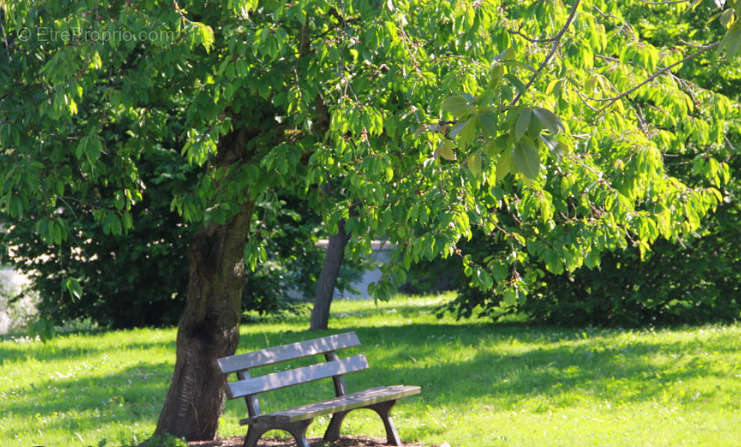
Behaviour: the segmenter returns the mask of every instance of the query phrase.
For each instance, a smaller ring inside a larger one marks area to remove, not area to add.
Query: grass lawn
[[[351,330],[356,331],[363,345],[344,354],[365,353],[372,369],[347,376],[349,390],[385,384],[417,384],[423,387],[422,395],[401,400],[394,412],[401,439],[433,445],[448,442],[452,447],[505,446],[571,447],[590,446],[679,446],[738,447],[741,443],[741,325],[652,330],[612,330],[543,328],[433,317],[429,310],[447,297],[399,298],[387,303],[339,301],[333,305],[332,331],[308,333],[306,318],[243,325],[240,352]],[[16,339],[0,340],[0,443],[3,447],[56,446],[126,446],[142,441],[152,432],[166,390],[174,359],[175,330],[138,329],[63,336],[46,343]],[[294,387],[269,394],[261,402],[267,411],[329,397],[332,393],[331,380],[319,386]],[[364,410],[349,414],[342,432],[383,436],[383,427],[372,412]],[[241,435],[245,430],[237,424],[245,409],[242,400],[229,402],[220,425],[220,436]],[[320,436],[329,419],[325,417],[314,422],[309,436]]]

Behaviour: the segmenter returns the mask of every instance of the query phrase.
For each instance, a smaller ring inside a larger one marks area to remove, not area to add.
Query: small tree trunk
[[[225,396],[224,388],[225,380],[216,363],[217,358],[234,354],[238,344],[242,294],[245,283],[243,256],[243,248],[248,236],[253,204],[246,204],[241,213],[226,224],[210,226],[197,234],[190,246],[188,255],[189,275],[186,304],[178,326],[175,370],[159,419],[155,433],[167,433],[190,440],[214,440],[220,414],[223,409]]]
[[[343,261],[345,248],[349,240],[350,236],[345,230],[345,223],[343,219],[339,221],[337,234],[330,237],[321,272],[317,282],[315,303],[312,312],[310,329],[314,330],[327,329],[328,325],[331,304],[341,265]]]

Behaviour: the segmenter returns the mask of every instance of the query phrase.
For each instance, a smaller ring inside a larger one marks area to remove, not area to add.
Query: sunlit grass
[[[305,317],[244,325],[239,352],[350,330],[356,331],[364,345],[345,354],[366,353],[372,369],[347,376],[350,391],[383,384],[415,384],[423,386],[423,395],[402,400],[393,411],[402,439],[433,445],[447,442],[454,446],[679,446],[738,447],[741,432],[741,325],[655,330],[615,330],[539,328],[520,325],[437,318],[429,311],[448,297],[397,298],[391,302],[341,301],[333,305],[332,331],[309,333]],[[7,340],[0,343],[0,438],[2,446],[123,446],[143,440],[152,432],[167,386],[174,358],[174,330],[139,329],[64,336],[49,342]],[[321,386],[294,387],[267,395],[261,403],[269,411],[331,396],[331,380]],[[350,413],[342,430],[347,433],[383,436],[383,426],[371,412]],[[245,411],[243,401],[229,401],[220,426],[221,436],[242,435],[245,429],[237,424]],[[310,435],[319,436],[329,419],[323,417],[313,424]]]

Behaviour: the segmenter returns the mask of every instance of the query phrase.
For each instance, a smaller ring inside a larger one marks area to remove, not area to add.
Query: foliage
[[[643,260],[635,249],[629,249],[603,256],[598,269],[592,270],[583,269],[572,273],[559,275],[547,274],[543,280],[543,286],[520,309],[541,321],[571,325],[593,324],[630,326],[652,324],[700,323],[714,321],[741,320],[741,257],[737,248],[741,245],[741,172],[738,157],[727,153],[730,169],[730,180],[724,189],[724,202],[709,217],[697,235],[679,243],[658,240]],[[670,168],[685,178],[712,172],[712,159],[708,162],[702,158],[693,160],[681,156],[668,163]],[[728,134],[729,145],[741,143],[741,134]]]
[[[643,325],[689,323],[696,324],[717,321],[731,321],[741,319],[741,310],[739,269],[741,265],[739,259],[724,259],[718,263],[713,263],[713,239],[706,238],[694,241],[689,250],[677,250],[676,245],[665,242],[658,244],[644,262],[640,262],[638,253],[632,250],[603,258],[600,270],[596,272],[579,272],[570,277],[563,275],[545,279],[548,287],[536,294],[522,307],[523,311],[542,321],[571,326],[590,324],[629,327]],[[709,256],[695,258],[688,256],[701,250],[708,250]]]
[[[15,266],[28,274],[41,298],[40,311],[56,324],[87,317],[102,325],[117,328],[140,326],[162,326],[176,323],[184,302],[187,279],[187,264],[185,256],[191,235],[189,229],[180,224],[177,214],[169,210],[169,203],[147,192],[131,211],[137,225],[126,234],[116,235],[104,234],[86,208],[71,204],[69,209],[75,213],[70,237],[57,246],[52,246],[39,239],[36,233],[26,226],[14,225],[2,237],[12,249]],[[315,279],[321,264],[322,251],[315,246],[316,219],[305,208],[302,215],[293,210],[269,209],[266,204],[264,214],[254,221],[256,232],[265,245],[265,261],[257,264],[244,293],[243,306],[246,311],[255,310],[261,313],[273,313],[288,309],[294,301],[311,296]],[[80,287],[76,293],[67,293],[61,285],[72,279]],[[345,288],[356,263],[351,261],[340,285]]]
[[[318,216],[303,202],[293,197],[285,196],[285,198],[258,204],[265,214],[254,220],[253,225],[256,229],[257,239],[261,241],[265,250],[264,261],[253,264],[254,270],[251,274],[244,295],[244,310],[256,310],[261,314],[274,314],[286,311],[297,311],[293,306],[314,298],[316,280],[320,271],[325,250],[315,245],[321,228]],[[352,281],[357,280],[363,270],[368,267],[368,262],[360,256],[351,254],[346,259],[338,278],[337,289],[341,291],[350,290]]]
[[[41,238],[35,228],[18,220],[1,236],[5,245],[12,248],[12,259],[16,267],[28,275],[41,299],[39,311],[56,324],[75,319],[88,317],[100,324],[118,328],[136,325],[157,326],[172,324],[177,321],[187,280],[187,266],[185,260],[185,249],[190,238],[188,229],[181,225],[176,214],[170,211],[168,197],[162,193],[187,182],[186,172],[178,172],[178,166],[167,152],[161,152],[151,161],[160,170],[159,178],[144,178],[161,187],[148,191],[131,208],[131,216],[138,222],[137,226],[125,234],[109,234],[95,220],[94,211],[88,204],[66,198],[56,213],[68,213],[72,216],[66,222],[69,228],[69,236],[55,244]],[[149,166],[145,172],[152,172],[155,166]],[[35,215],[28,213],[27,218],[35,219]]]
[[[154,156],[150,165],[143,167],[143,182],[158,186],[144,191],[142,200],[132,205],[130,213],[137,226],[124,234],[109,234],[97,223],[90,207],[86,204],[65,199],[65,211],[71,213],[69,237],[55,245],[41,239],[35,229],[19,222],[4,231],[0,237],[5,247],[12,247],[12,256],[7,257],[32,279],[34,288],[41,297],[40,311],[56,324],[75,319],[88,317],[100,324],[116,328],[170,325],[176,323],[184,302],[187,280],[186,250],[192,236],[192,229],[182,224],[177,214],[170,208],[171,194],[193,180],[193,171],[177,164],[177,154],[162,151]],[[279,311],[290,305],[289,293],[311,297],[313,282],[321,263],[321,251],[314,246],[317,219],[307,207],[297,202],[287,210],[281,207],[285,200],[277,198],[262,205],[263,214],[254,218],[255,233],[264,244],[265,262],[257,264],[244,296],[244,310],[256,310],[262,313]],[[73,287],[73,293],[67,293],[66,285]]]
[[[690,45],[661,48],[646,42],[627,24],[618,3],[597,1],[569,6],[559,2],[507,5],[483,2],[456,8],[452,3],[389,3],[379,10],[364,1],[338,9],[330,2],[309,1],[301,3],[230,3],[231,8],[205,8],[195,4],[179,9],[159,3],[94,5],[95,15],[51,4],[40,9],[24,2],[3,4],[4,20],[14,43],[1,51],[11,64],[3,65],[3,109],[3,209],[14,219],[34,219],[33,231],[47,243],[58,244],[72,235],[72,212],[62,201],[68,194],[81,199],[105,233],[120,234],[134,227],[133,207],[154,184],[144,182],[144,164],[159,152],[181,153],[187,162],[199,168],[195,180],[173,193],[172,206],[188,223],[224,222],[234,215],[241,197],[263,198],[279,185],[321,186],[329,179],[340,179],[344,199],[336,203],[311,202],[326,214],[329,231],[342,216],[362,242],[381,232],[402,247],[397,263],[375,291],[383,297],[413,261],[453,252],[460,236],[470,237],[472,224],[497,234],[511,247],[510,257],[466,264],[478,285],[498,288],[509,304],[520,300],[540,275],[527,261],[543,262],[550,272],[571,271],[581,265],[596,265],[601,252],[635,243],[643,254],[658,236],[673,238],[699,228],[699,218],[718,202],[718,190],[710,185],[693,186],[666,175],[661,156],[695,146],[709,148],[720,146],[731,104],[725,96],[688,87],[669,76],[650,77],[656,71],[681,61]],[[253,133],[238,163],[214,152],[230,133],[256,122],[272,123]],[[60,18],[48,31],[68,32],[68,40],[39,38],[41,18],[50,14]],[[117,26],[134,36],[152,30],[167,32],[168,39],[115,39]],[[255,239],[244,254],[250,264],[265,251]],[[725,46],[730,57],[737,22],[732,12]],[[661,7],[668,14],[693,14],[684,3]],[[111,39],[89,40],[75,31],[107,32]],[[357,216],[348,216],[349,205],[357,205]],[[531,40],[551,38],[544,46]],[[658,131],[644,131],[648,122]]]
[[[558,275],[547,273],[525,302],[514,308],[502,306],[502,299],[491,291],[483,291],[473,286],[463,273],[459,263],[439,260],[435,268],[459,274],[451,286],[458,291],[458,298],[439,310],[453,311],[458,317],[469,317],[474,314],[497,319],[517,311],[523,313],[535,321],[572,327],[588,325],[627,327],[672,324],[698,324],[716,321],[732,321],[741,319],[741,262],[737,248],[741,242],[738,202],[734,199],[732,204],[723,204],[707,222],[707,229],[701,238],[692,238],[681,244],[658,240],[643,260],[637,249],[631,247],[602,256],[599,267],[595,269],[582,269]],[[478,234],[473,237],[474,243],[461,249],[474,260],[493,255],[506,256],[506,247]]]
[[[661,217],[668,212],[667,206],[660,206],[647,214],[645,205],[618,218],[637,230],[639,237],[626,233],[626,238],[616,246],[605,246],[606,232],[586,245],[577,242],[584,234],[584,224],[572,225],[579,217],[579,208],[594,206],[598,201],[583,202],[574,208],[549,206],[550,197],[585,197],[590,190],[613,184],[618,201],[627,184],[609,179],[615,175],[596,175],[591,183],[572,184],[568,174],[553,194],[524,194],[518,206],[523,212],[493,232],[475,232],[474,242],[461,249],[465,255],[463,265],[447,263],[452,269],[463,270],[468,274],[481,275],[485,266],[500,263],[502,259],[513,258],[518,245],[526,245],[527,255],[516,255],[533,279],[527,283],[534,300],[514,299],[519,295],[499,286],[499,282],[458,281],[459,299],[447,307],[462,317],[477,311],[494,317],[520,309],[536,317],[563,324],[638,324],[648,322],[691,322],[739,318],[736,295],[738,276],[725,274],[739,267],[732,247],[737,243],[734,231],[727,232],[725,228],[737,226],[738,181],[731,166],[740,140],[741,118],[737,88],[741,73],[737,66],[699,54],[670,72],[668,83],[681,89],[691,108],[686,117],[683,111],[669,106],[661,98],[668,86],[652,80],[653,88],[619,99],[636,114],[642,130],[661,150],[665,172],[688,185],[708,184],[717,189],[717,198],[724,197],[725,209],[701,228],[672,235],[665,230],[667,225],[675,226],[674,218]],[[630,31],[649,42],[646,46],[669,47],[679,41],[696,48],[724,31],[722,24],[707,20],[715,7],[703,6],[678,16],[665,15],[660,26],[644,18],[645,5],[631,4],[625,8],[627,21],[637,23]],[[528,237],[518,244],[506,241],[508,228],[522,229],[539,211],[552,218],[552,230],[541,226],[537,231],[547,232],[549,241],[543,244]],[[608,62],[602,74],[614,77],[617,62],[633,51],[628,44],[609,48],[596,58]],[[625,154],[611,159],[619,171],[638,160]],[[654,241],[658,236],[658,254],[649,255],[639,233]],[[709,118],[722,103],[728,123],[721,125]],[[704,268],[705,278],[690,284],[689,277],[700,278],[700,272],[690,273],[692,259]],[[600,91],[598,76],[584,80],[591,90]],[[613,205],[610,193],[601,193],[605,212]],[[496,279],[510,276],[503,267],[491,270]],[[593,221],[613,218],[594,210]],[[696,138],[698,133],[710,132],[715,135],[710,139]],[[610,266],[621,266],[621,274],[610,275]],[[615,254],[607,254],[603,264],[601,251],[616,250]],[[703,115],[715,127],[712,131],[702,120]],[[691,28],[693,41],[682,39]],[[693,240],[700,234],[710,234],[701,241]],[[564,81],[553,81],[554,89]]]
[[[363,347],[346,354],[365,353],[373,370],[345,376],[350,392],[382,384],[404,383],[422,385],[422,395],[401,400],[394,408],[395,421],[403,440],[431,446],[447,442],[458,447],[500,446],[581,447],[617,447],[687,445],[699,447],[736,447],[741,425],[738,396],[741,390],[737,367],[741,359],[741,324],[648,330],[563,329],[508,323],[493,324],[487,320],[456,320],[449,315],[438,321],[430,311],[452,296],[396,297],[387,302],[339,300],[333,304],[336,329],[325,334],[356,330]],[[174,329],[136,329],[68,335],[48,342],[1,340],[0,409],[0,437],[5,447],[82,445],[112,447],[136,446],[152,429],[174,360]],[[307,330],[305,317],[243,326],[239,353],[315,337]],[[319,400],[334,392],[330,379],[303,387],[291,387],[265,395],[261,402],[267,412]],[[380,438],[385,432],[375,413],[359,411],[348,415],[342,434],[368,433]],[[218,436],[244,436],[244,401],[228,401]],[[320,437],[330,418],[320,418],[309,428],[311,437]],[[288,435],[276,430],[267,437]]]

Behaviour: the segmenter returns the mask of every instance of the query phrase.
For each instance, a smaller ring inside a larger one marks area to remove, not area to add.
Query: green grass
[[[333,329],[317,335],[356,330],[364,346],[346,353],[366,353],[372,369],[347,376],[350,391],[383,384],[418,384],[424,388],[421,396],[403,399],[393,411],[402,439],[433,445],[448,441],[453,447],[476,446],[643,446],[737,447],[741,442],[741,325],[653,330],[574,330],[435,318],[429,310],[447,297],[399,298],[387,303],[341,301],[334,304]],[[130,445],[147,437],[153,430],[174,361],[174,330],[141,329],[63,336],[45,344],[35,341],[7,340],[0,342],[0,438],[2,447]],[[317,336],[306,330],[306,318],[244,325],[239,350],[243,352]],[[269,393],[262,402],[268,411],[331,396],[331,380],[321,386],[312,385]],[[348,415],[343,432],[383,436],[383,427],[371,412],[363,410]],[[237,421],[245,412],[242,401],[229,401],[220,426],[220,436],[244,434]],[[309,435],[318,436],[329,420],[325,417],[315,422]]]

